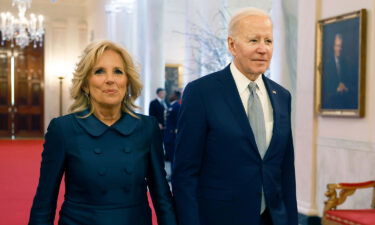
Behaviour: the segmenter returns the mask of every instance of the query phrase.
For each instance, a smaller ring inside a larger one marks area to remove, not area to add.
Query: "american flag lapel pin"
[[[274,90],[272,90],[273,95],[274,94],[276,94],[278,93]]]

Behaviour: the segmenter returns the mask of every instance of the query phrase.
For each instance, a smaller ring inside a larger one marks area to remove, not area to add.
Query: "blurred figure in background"
[[[165,100],[166,93],[164,89],[162,88],[158,88],[156,91],[157,97],[153,100],[150,102],[149,109],[149,114],[150,116],[154,116],[157,120],[159,125],[159,128],[163,131],[165,128],[165,122],[166,114],[168,106]]]
[[[175,141],[177,130],[177,122],[180,105],[181,92],[177,91],[174,91],[171,96],[169,100],[170,101],[170,105],[168,109],[166,120],[166,126],[164,136],[164,143],[166,155],[166,160],[171,162],[172,166],[173,164],[174,150]]]

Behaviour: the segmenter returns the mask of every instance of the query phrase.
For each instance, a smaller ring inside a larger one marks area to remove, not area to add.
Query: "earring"
[[[88,101],[89,103],[90,101],[90,97],[89,93],[85,92],[84,93],[84,94],[86,98]]]

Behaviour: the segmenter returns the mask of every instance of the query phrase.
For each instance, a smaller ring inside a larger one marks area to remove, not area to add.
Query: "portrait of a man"
[[[363,28],[363,16],[360,11],[354,13],[319,21],[318,38],[318,46],[317,63],[320,73],[318,73],[319,79],[318,88],[318,109],[321,114],[326,115],[361,115],[363,111],[359,113],[361,107],[363,103],[364,86],[361,82],[364,77],[365,70],[364,51],[364,40],[365,36]]]
[[[359,54],[358,37],[352,34],[357,32],[352,32],[356,29],[358,32],[358,25],[356,26],[354,22],[359,22],[358,21],[343,21],[344,24],[333,24],[329,26],[333,26],[335,25],[338,27],[343,26],[342,32],[334,32],[330,35],[326,33],[328,37],[323,39],[327,40],[326,46],[323,51],[323,63],[322,90],[323,94],[322,99],[322,107],[326,109],[356,109],[358,106],[358,60]],[[343,30],[347,25],[351,25],[353,29]],[[325,30],[333,30],[336,28],[327,26]]]

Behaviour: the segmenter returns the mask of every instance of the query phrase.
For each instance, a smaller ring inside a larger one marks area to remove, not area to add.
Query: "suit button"
[[[108,191],[106,190],[101,190],[101,194],[103,195],[107,194]]]
[[[92,151],[94,151],[94,153],[99,154],[103,153],[102,152],[100,148],[96,148]]]
[[[101,176],[104,176],[106,173],[106,168],[102,168],[98,170],[98,174]]]
[[[125,148],[123,148],[123,152],[126,153],[130,153],[131,151],[131,149],[127,147]]]
[[[126,174],[131,175],[132,173],[131,169],[127,168],[125,168],[124,171]]]

